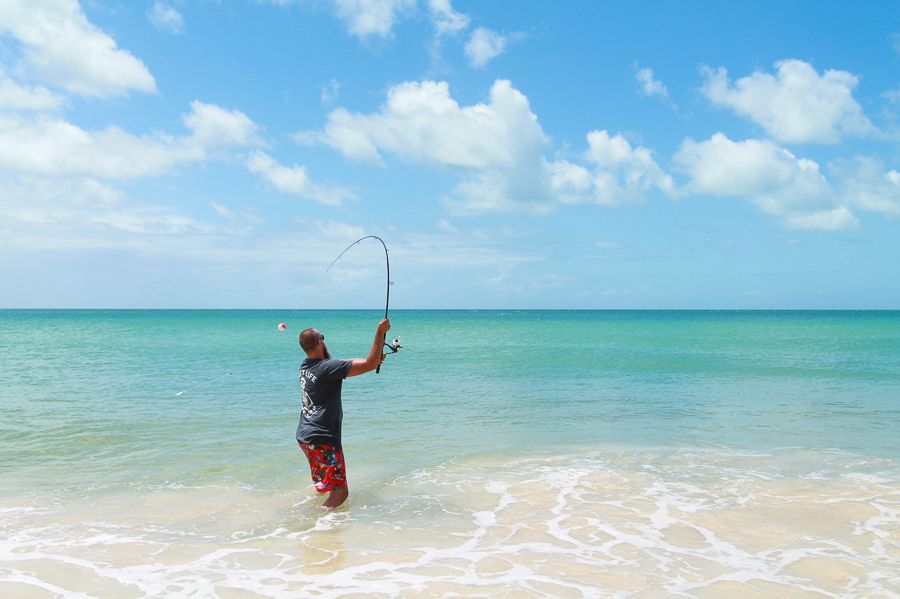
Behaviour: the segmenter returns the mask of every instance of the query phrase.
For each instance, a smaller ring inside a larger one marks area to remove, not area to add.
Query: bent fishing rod
[[[339,254],[331,263],[326,270],[327,273],[332,267],[339,260],[352,248],[364,240],[370,238],[375,239],[380,242],[384,249],[385,254],[387,278],[386,287],[385,319],[388,319],[390,294],[390,288],[393,283],[390,278],[390,267],[389,254],[386,245],[382,239],[375,235],[368,235],[359,239],[352,243]],[[389,348],[392,353],[397,353],[401,347],[399,336],[390,344],[386,343],[386,333],[382,338],[382,342],[383,346]],[[380,373],[380,362],[376,369],[376,373]],[[386,353],[382,353],[382,360],[386,357]]]

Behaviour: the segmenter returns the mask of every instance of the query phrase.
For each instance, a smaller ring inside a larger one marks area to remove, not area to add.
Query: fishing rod
[[[338,262],[350,249],[366,239],[372,238],[380,242],[384,249],[385,254],[387,278],[386,286],[385,319],[388,319],[390,294],[390,288],[393,283],[390,278],[390,268],[389,253],[385,243],[381,238],[375,235],[368,235],[359,239],[352,243],[337,256],[326,269],[327,273],[334,264]],[[399,337],[395,338],[390,344],[386,343],[386,333],[382,338],[382,342],[383,346],[389,348],[392,353],[396,353],[402,348]],[[380,373],[380,363],[376,369],[376,373]],[[387,353],[382,353],[382,360],[386,357]]]

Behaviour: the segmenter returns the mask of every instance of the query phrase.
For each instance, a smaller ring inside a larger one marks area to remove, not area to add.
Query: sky
[[[363,241],[327,271],[334,257],[359,237],[378,234],[390,249],[392,308],[529,309],[900,309],[900,4],[893,2],[661,2],[390,0],[1,0],[0,5],[0,308],[373,308],[384,305],[385,253],[375,239]]]

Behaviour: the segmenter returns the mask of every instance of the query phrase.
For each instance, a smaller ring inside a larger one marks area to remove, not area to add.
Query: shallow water
[[[396,312],[391,319],[406,348],[388,359],[381,372],[345,382],[345,438],[351,494],[346,508],[322,514],[293,436],[298,410],[296,332],[308,325],[322,329],[335,356],[364,355],[378,315],[364,312],[190,311],[0,311],[0,595],[136,597],[165,595],[294,597],[299,596],[660,596],[892,596],[900,592],[900,313],[594,312]],[[287,318],[290,331],[281,335],[274,327]]]
[[[344,510],[323,514],[310,494],[228,487],[166,487],[105,496],[100,500],[68,500],[33,506],[3,506],[0,558],[6,591],[35,596],[80,592],[90,596],[126,597],[199,594],[203,596],[339,596],[356,593],[374,596],[657,596],[661,593],[700,597],[743,596],[892,596],[900,591],[900,486],[895,465],[891,460],[853,458],[834,452],[818,453],[784,450],[768,453],[732,453],[710,450],[611,449],[607,451],[501,460],[478,458],[448,462],[383,481],[367,479]]]

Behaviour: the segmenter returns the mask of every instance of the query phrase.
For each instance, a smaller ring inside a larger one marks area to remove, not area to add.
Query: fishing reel
[[[398,352],[402,347],[399,337],[396,337],[393,341],[389,343],[385,342],[384,346],[391,350],[390,353],[393,354]],[[383,352],[382,357],[382,361],[388,356],[387,352]]]

